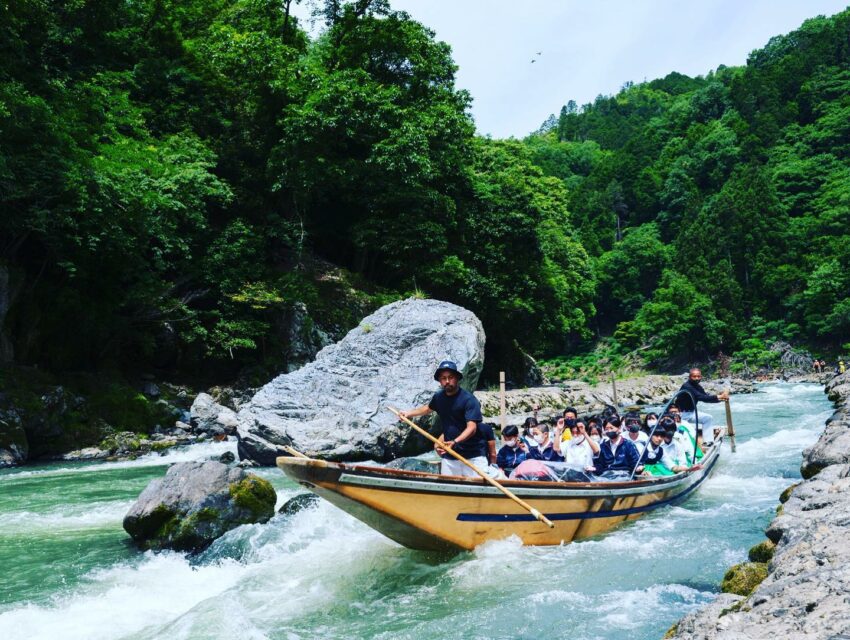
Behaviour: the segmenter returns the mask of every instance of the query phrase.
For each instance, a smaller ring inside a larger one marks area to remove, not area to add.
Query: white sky
[[[832,15],[848,7],[846,0],[391,0],[392,8],[406,11],[415,19],[425,24],[452,47],[454,60],[459,67],[456,85],[469,91],[474,99],[472,111],[479,133],[501,138],[512,136],[521,137],[537,129],[550,113],[556,113],[571,98],[580,105],[592,101],[597,95],[616,93],[624,82],[652,80],[676,71],[692,76],[704,74],[722,64],[732,66],[744,64],[750,51],[760,48],[772,37],[798,28],[805,19],[819,15]],[[306,8],[300,7],[297,14],[306,15]]]

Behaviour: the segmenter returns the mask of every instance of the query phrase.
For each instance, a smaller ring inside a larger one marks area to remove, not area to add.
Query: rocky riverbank
[[[850,467],[850,372],[828,380],[825,391],[838,407],[816,444],[803,452],[801,472],[805,480],[787,489],[779,499],[784,503],[766,531],[767,540],[750,550],[750,562],[731,568],[724,581],[724,589],[738,593],[723,593],[711,604],[683,618],[665,637],[683,640],[729,640],[850,638]]]
[[[624,408],[663,404],[671,399],[687,377],[686,373],[674,376],[658,375],[648,375],[616,381],[617,398],[615,403],[613,384],[609,381],[592,385],[579,381],[572,381],[550,386],[511,390],[506,392],[506,423],[519,425],[539,407],[538,417],[545,417],[552,413],[559,412],[569,406],[575,407],[580,414],[597,412],[607,405],[617,405]],[[748,380],[733,378],[705,382],[704,388],[712,394],[728,388],[735,394],[755,392],[755,384]],[[500,411],[499,391],[476,391],[475,395],[481,403],[483,413],[486,419],[497,422]]]

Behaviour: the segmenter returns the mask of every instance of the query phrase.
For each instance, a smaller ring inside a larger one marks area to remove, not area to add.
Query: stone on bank
[[[407,408],[427,403],[439,387],[432,377],[436,366],[443,359],[454,360],[464,375],[462,386],[473,391],[483,366],[485,335],[481,322],[473,313],[456,305],[436,300],[407,299],[384,306],[366,318],[339,342],[321,350],[314,361],[296,371],[279,376],[262,388],[238,413],[239,455],[266,465],[273,465],[277,456],[286,454],[283,446],[291,446],[312,457],[334,460],[387,460],[428,450],[429,443],[399,422],[386,407]],[[433,417],[421,421],[428,427],[434,426]]]
[[[226,532],[243,524],[264,523],[274,515],[276,494],[270,483],[237,467],[231,467],[216,461],[178,463],[169,468],[164,477],[151,481],[127,513],[122,526],[142,549],[172,549],[182,551],[200,551]]]

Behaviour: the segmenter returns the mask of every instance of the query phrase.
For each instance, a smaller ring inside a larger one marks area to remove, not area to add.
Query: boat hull
[[[427,550],[470,550],[487,541],[517,536],[526,545],[557,545],[600,534],[623,522],[685,499],[712,471],[719,457],[720,446],[716,446],[705,456],[703,470],[631,482],[564,483],[560,482],[505,481],[503,485],[554,522],[554,528],[547,527],[518,505],[480,478],[464,478],[288,457],[277,458],[277,464],[287,476],[392,539],[409,548]]]

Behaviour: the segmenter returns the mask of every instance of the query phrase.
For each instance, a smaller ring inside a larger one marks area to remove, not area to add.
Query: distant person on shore
[[[730,395],[727,390],[718,394],[708,394],[701,385],[702,375],[700,368],[692,368],[689,372],[689,379],[682,385],[676,398],[676,404],[680,410],[682,419],[697,426],[697,437],[701,445],[710,446],[714,443],[715,434],[712,425],[712,416],[705,414],[699,415],[699,425],[697,425],[695,404],[699,402],[710,403],[717,403],[729,399]]]
[[[515,426],[511,425],[506,427],[502,433],[503,445],[499,450],[497,454],[497,464],[508,477],[512,471],[522,462],[528,458],[528,448],[519,436],[519,429]]]
[[[442,458],[441,465],[441,474],[447,475],[479,477],[474,471],[445,452],[449,448],[453,449],[483,472],[488,469],[487,446],[483,433],[478,428],[483,419],[479,402],[472,393],[459,386],[463,376],[454,362],[446,360],[440,363],[435,372],[434,378],[442,388],[432,398],[429,404],[410,410],[400,412],[401,417],[412,418],[427,415],[435,411],[440,418],[443,431],[435,448]]]
[[[844,374],[846,371],[846,367],[845,363],[842,358],[842,360],[839,360],[838,365],[838,371],[839,375]]]

